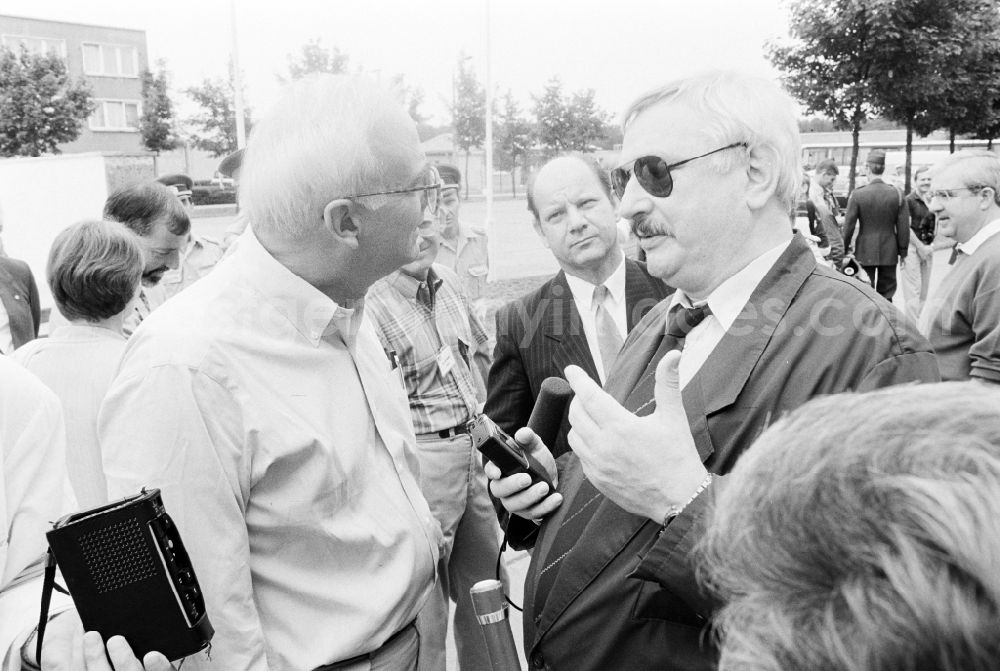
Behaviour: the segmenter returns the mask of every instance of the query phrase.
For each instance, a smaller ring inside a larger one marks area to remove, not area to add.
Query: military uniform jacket
[[[899,190],[878,178],[873,178],[869,183],[856,189],[849,198],[845,220],[844,239],[846,249],[850,254],[855,227],[859,226],[854,255],[859,264],[866,266],[880,266],[895,265],[899,257],[906,258],[909,241],[909,210]]]

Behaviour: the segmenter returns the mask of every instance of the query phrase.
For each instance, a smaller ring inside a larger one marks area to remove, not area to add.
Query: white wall
[[[48,253],[55,235],[70,224],[89,218],[100,218],[107,195],[106,176],[104,158],[99,154],[75,154],[48,157],[0,159],[0,209],[3,223],[2,242],[8,255],[28,262],[37,281],[43,309],[53,305],[45,274]]]

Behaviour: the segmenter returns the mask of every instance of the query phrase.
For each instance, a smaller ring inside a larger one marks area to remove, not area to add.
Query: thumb
[[[656,412],[677,411],[684,413],[682,398],[679,383],[679,363],[682,353],[678,350],[671,350],[664,355],[658,364],[655,375],[655,388]]]

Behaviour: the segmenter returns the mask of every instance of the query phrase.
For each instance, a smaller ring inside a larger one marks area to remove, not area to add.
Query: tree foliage
[[[140,130],[144,147],[149,151],[158,153],[174,149],[178,142],[175,129],[175,117],[173,104],[168,92],[168,84],[165,64],[161,61],[155,74],[150,71],[144,71],[141,76],[142,88],[143,113],[140,120]]]
[[[58,145],[78,139],[82,124],[94,110],[89,87],[83,80],[72,82],[62,59],[54,54],[32,54],[22,45],[17,52],[4,48],[0,50],[0,156],[37,156],[47,153],[59,153]]]
[[[204,79],[201,85],[189,87],[184,91],[202,108],[199,112],[188,119],[194,146],[199,149],[210,152],[215,157],[227,155],[238,149],[237,140],[235,106],[235,90],[231,73],[229,78]],[[252,126],[250,109],[247,105],[244,109],[245,128],[248,134]]]
[[[467,58],[463,55],[459,57],[455,83],[455,98],[452,112],[453,116],[453,136],[455,145],[466,153],[466,157],[464,174],[468,176],[469,156],[472,148],[482,148],[485,138],[485,122],[486,98],[484,89],[471,66],[467,65]],[[466,198],[468,195],[468,179],[465,180]]]
[[[322,46],[320,37],[303,44],[297,57],[289,54],[287,58],[289,75],[287,79],[296,80],[311,74],[320,73],[341,74],[346,73],[349,60],[349,56],[335,47],[328,49]],[[278,77],[283,81],[288,81],[283,77]]]
[[[553,77],[548,82],[541,96],[534,96],[535,136],[546,157],[569,151],[589,152],[594,150],[596,144],[606,137],[609,115],[597,106],[593,89],[579,91],[567,97],[563,94],[561,80],[557,77]]]
[[[494,128],[493,139],[495,164],[500,170],[509,171],[511,175],[512,193],[517,194],[515,174],[519,162],[524,166],[524,161],[531,149],[532,137],[531,125],[523,115],[518,104],[511,91],[509,89],[501,100],[502,104],[494,117]]]

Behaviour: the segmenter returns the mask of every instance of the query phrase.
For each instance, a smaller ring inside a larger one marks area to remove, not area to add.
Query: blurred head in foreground
[[[716,620],[722,646],[720,669],[867,671],[917,669],[964,671],[994,669],[1000,656],[1000,392],[976,383],[947,383],[827,397],[809,403],[765,432],[738,464],[717,496],[708,534],[698,548],[703,581],[727,603]]]

